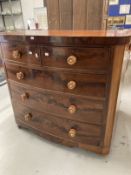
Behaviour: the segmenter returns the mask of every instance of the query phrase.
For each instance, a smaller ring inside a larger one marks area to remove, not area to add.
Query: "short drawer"
[[[24,122],[28,127],[31,127],[41,132],[50,134],[67,140],[72,141],[79,143],[95,145],[99,146],[101,140],[102,134],[102,129],[100,126],[92,125],[81,123],[66,119],[62,119],[58,117],[56,117],[50,114],[39,112],[36,110],[19,104],[18,102],[14,103],[15,109],[14,108],[15,112],[16,120],[20,120]]]
[[[2,46],[4,57],[4,59],[8,59],[8,60],[17,62],[24,63],[27,65],[29,64],[30,66],[30,64],[35,65],[41,65],[40,52],[39,48],[37,46],[33,45],[29,45],[17,43],[13,42],[14,43],[3,43]]]
[[[38,108],[36,109],[42,112],[44,111],[58,116],[62,118],[66,118],[78,121],[85,122],[93,124],[97,124],[101,125],[103,121],[103,112],[104,108],[105,100],[88,99],[88,98],[65,94],[63,93],[54,93],[50,91],[40,89],[36,88],[32,88],[31,86],[24,86],[20,84],[10,81],[9,84],[11,91],[11,95],[13,102],[14,100],[21,103],[23,103],[21,104],[34,108],[32,109]]]
[[[107,71],[110,63],[109,56],[109,49],[107,48],[85,48],[63,47],[43,47],[41,48],[42,56],[42,62],[43,66],[55,67],[64,68],[83,69],[87,69],[95,71]]]
[[[106,74],[85,74],[73,73],[68,71],[52,70],[41,70],[31,69],[24,67],[19,66],[11,64],[6,64],[7,74],[8,78],[16,81],[19,82],[27,84],[46,89],[57,91],[65,92],[79,95],[90,96],[101,97],[105,97],[106,93],[106,85],[107,79]]]

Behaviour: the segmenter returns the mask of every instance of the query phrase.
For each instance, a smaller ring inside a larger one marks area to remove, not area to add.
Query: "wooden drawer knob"
[[[21,58],[21,54],[19,50],[14,50],[12,53],[13,60],[14,59],[20,59]]]
[[[20,80],[24,79],[24,73],[23,72],[20,72],[16,73],[16,76],[18,80]]]
[[[77,62],[77,58],[74,56],[70,56],[67,58],[67,62],[69,65],[73,65]]]
[[[76,82],[74,81],[69,81],[67,85],[68,89],[72,90],[76,88]]]
[[[29,98],[29,94],[28,93],[25,93],[21,94],[21,98],[23,102],[24,101]]]
[[[72,128],[71,130],[70,128],[68,135],[69,133],[69,137],[74,138],[76,135],[76,130]]]
[[[68,111],[70,114],[74,114],[75,113],[77,109],[75,105],[70,105],[68,109]]]
[[[32,118],[32,114],[29,113],[24,116],[25,121],[30,121]]]

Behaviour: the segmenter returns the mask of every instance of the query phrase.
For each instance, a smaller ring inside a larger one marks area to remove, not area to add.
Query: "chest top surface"
[[[101,44],[108,45],[116,45],[129,43],[131,35],[131,30],[79,30],[77,31],[69,30],[27,30],[22,30],[22,31],[2,32],[0,34],[0,42],[20,41],[31,43],[40,44],[62,45],[72,45],[83,46],[95,44],[97,45]]]

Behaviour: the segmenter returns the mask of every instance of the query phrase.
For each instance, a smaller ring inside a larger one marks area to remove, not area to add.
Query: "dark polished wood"
[[[86,37],[92,38],[90,37],[95,37],[99,38],[99,39],[104,37],[107,38],[113,38],[118,39],[116,38],[121,38],[121,40],[124,40],[126,37],[129,41],[131,34],[131,30],[129,29],[130,30],[124,29],[126,30],[121,29],[123,30],[21,30],[5,32],[0,32],[0,36],[3,36],[0,38],[4,38],[6,36],[20,36],[24,39],[25,36],[30,36],[28,37],[35,36],[43,36],[43,37],[47,36],[54,37],[54,36],[61,37],[75,37],[73,38],[81,37],[87,38]]]
[[[25,45],[24,43],[22,44],[18,42],[15,42],[11,43],[6,43],[2,44],[3,54],[4,59],[7,59],[12,61],[24,63],[26,64],[41,65],[40,52],[39,48],[37,46],[33,45]]]
[[[77,48],[71,47],[44,47],[40,50],[42,50],[42,62],[43,66],[57,67],[64,68],[83,69],[96,70],[94,71],[100,70],[104,70],[104,71],[108,70],[110,62],[109,57],[109,48],[81,48],[75,47]],[[74,56],[76,59],[74,64],[69,64],[68,59],[70,56]]]
[[[33,45],[31,44],[38,45],[48,46],[47,45],[53,46],[57,46],[62,47],[60,46],[66,47],[64,46],[85,47],[103,47],[111,45],[115,45],[119,44],[122,45],[127,43],[130,41],[128,36],[127,38],[127,36],[121,39],[121,37],[114,36],[110,37],[103,36],[103,34],[100,38],[101,34],[100,32],[100,36],[89,36],[90,31],[87,36],[84,37],[84,32],[81,37],[79,35],[77,36],[75,38],[73,33],[72,36],[69,37],[67,34],[67,37],[63,36],[63,32],[61,35],[61,39],[58,38],[60,37],[58,34],[53,36],[52,37],[47,35],[43,38],[40,36],[34,34],[36,33],[31,33],[35,35],[29,36],[29,35],[22,37],[24,36],[18,35],[8,35],[8,34],[3,37],[0,36],[0,41],[4,43],[18,41],[24,41],[25,43],[26,44]],[[98,33],[99,35],[99,32]]]
[[[118,31],[113,31],[24,31],[0,33],[0,40],[2,53],[2,57],[4,62],[7,80],[16,120],[18,127],[28,128],[39,135],[56,142],[74,147],[75,146],[99,153],[104,154],[108,154],[109,153],[115,116],[115,112],[119,87],[120,78],[125,48],[130,41],[131,31],[129,30]]]
[[[106,93],[106,88],[107,76],[104,74],[87,74],[71,73],[68,71],[60,71],[62,70],[53,71],[31,69],[26,67],[19,66],[12,64],[6,64],[7,74],[8,78],[21,83],[28,84],[33,86],[51,90],[64,92],[71,93],[79,95],[87,96],[104,97],[105,97]],[[74,81],[76,84],[76,86],[72,89],[68,86],[70,82],[70,81]],[[20,79],[16,76],[21,73],[25,76]]]
[[[100,145],[101,138],[102,132],[102,128],[99,126],[94,125],[90,125],[74,121],[73,120],[63,119],[56,117],[53,115],[42,112],[38,112],[38,111],[31,108],[25,106],[21,106],[18,102],[14,102],[13,104],[15,107],[15,115],[17,119],[22,121],[23,122],[24,122],[29,126],[33,128],[37,128],[39,131],[55,135],[61,138],[66,138],[64,139],[70,140],[75,142],[79,142],[85,144],[90,144],[98,146]],[[72,129],[72,128],[76,130],[76,137],[72,138],[69,134],[70,129]],[[30,119],[25,119],[25,117],[29,117]]]
[[[129,43],[130,42],[131,30],[107,30],[80,30],[76,31],[70,30],[47,30],[43,31],[37,30],[25,30],[25,31],[5,32],[0,32],[0,42],[11,42],[15,41],[26,42],[30,44],[36,44],[40,45],[41,44],[45,45],[64,46],[73,46],[80,47],[84,46],[88,47],[92,45],[93,46],[101,47],[100,46],[100,45],[105,46],[117,45],[118,44],[120,45]]]
[[[44,111],[63,118],[66,118],[78,121],[85,122],[93,124],[97,124],[101,125],[103,121],[103,111],[105,103],[105,100],[99,100],[82,97],[61,93],[60,92],[56,93],[49,91],[41,89],[36,88],[32,88],[31,86],[24,85],[16,83],[13,81],[9,81],[9,85],[11,90],[11,94],[12,100],[14,100],[25,105],[33,108],[34,110],[35,108],[39,111]],[[68,109],[71,105],[75,105],[76,106],[76,110],[74,114],[69,113],[69,109]]]

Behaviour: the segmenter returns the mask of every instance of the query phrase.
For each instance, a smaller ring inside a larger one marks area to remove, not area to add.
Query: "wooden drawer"
[[[102,135],[102,130],[100,126],[92,125],[81,123],[66,119],[62,119],[58,117],[56,117],[50,114],[39,112],[31,108],[29,108],[20,104],[17,102],[15,103],[13,103],[15,107],[15,112],[16,120],[20,120],[24,122],[28,126],[40,131],[41,132],[48,133],[52,135],[57,135],[55,136],[71,141],[69,140],[79,143],[95,145],[99,146]]]
[[[95,71],[107,71],[109,67],[110,62],[109,61],[109,49],[107,48],[86,48],[62,47],[43,47],[41,48],[42,52],[42,62],[43,66],[56,67],[64,68],[83,69],[87,69]]]
[[[44,111],[58,116],[64,118],[72,119],[73,120],[85,122],[95,124],[102,124],[103,120],[103,112],[105,100],[100,100],[90,99],[73,95],[69,94],[71,95],[60,93],[53,93],[50,91],[40,89],[36,88],[32,88],[31,86],[24,86],[13,81],[10,81],[9,83],[11,91],[12,100],[14,100],[18,102],[20,102],[25,105],[34,108],[32,109],[38,108],[36,109],[42,112]]]
[[[25,44],[18,43],[12,42],[14,43],[3,43],[2,46],[4,53],[3,51],[4,57],[4,58],[12,61],[24,63],[27,65],[29,64],[30,66],[30,64],[35,65],[41,65],[40,52],[39,48],[35,45],[23,45]]]
[[[24,67],[19,66],[11,64],[6,64],[7,73],[7,77],[10,79],[15,80],[15,81],[27,84],[46,89],[58,91],[71,93],[80,95],[89,96],[101,97],[105,97],[106,93],[106,86],[107,78],[105,74],[84,74],[74,73],[67,71],[61,71],[56,69],[55,71],[53,70],[41,70],[31,69]]]

